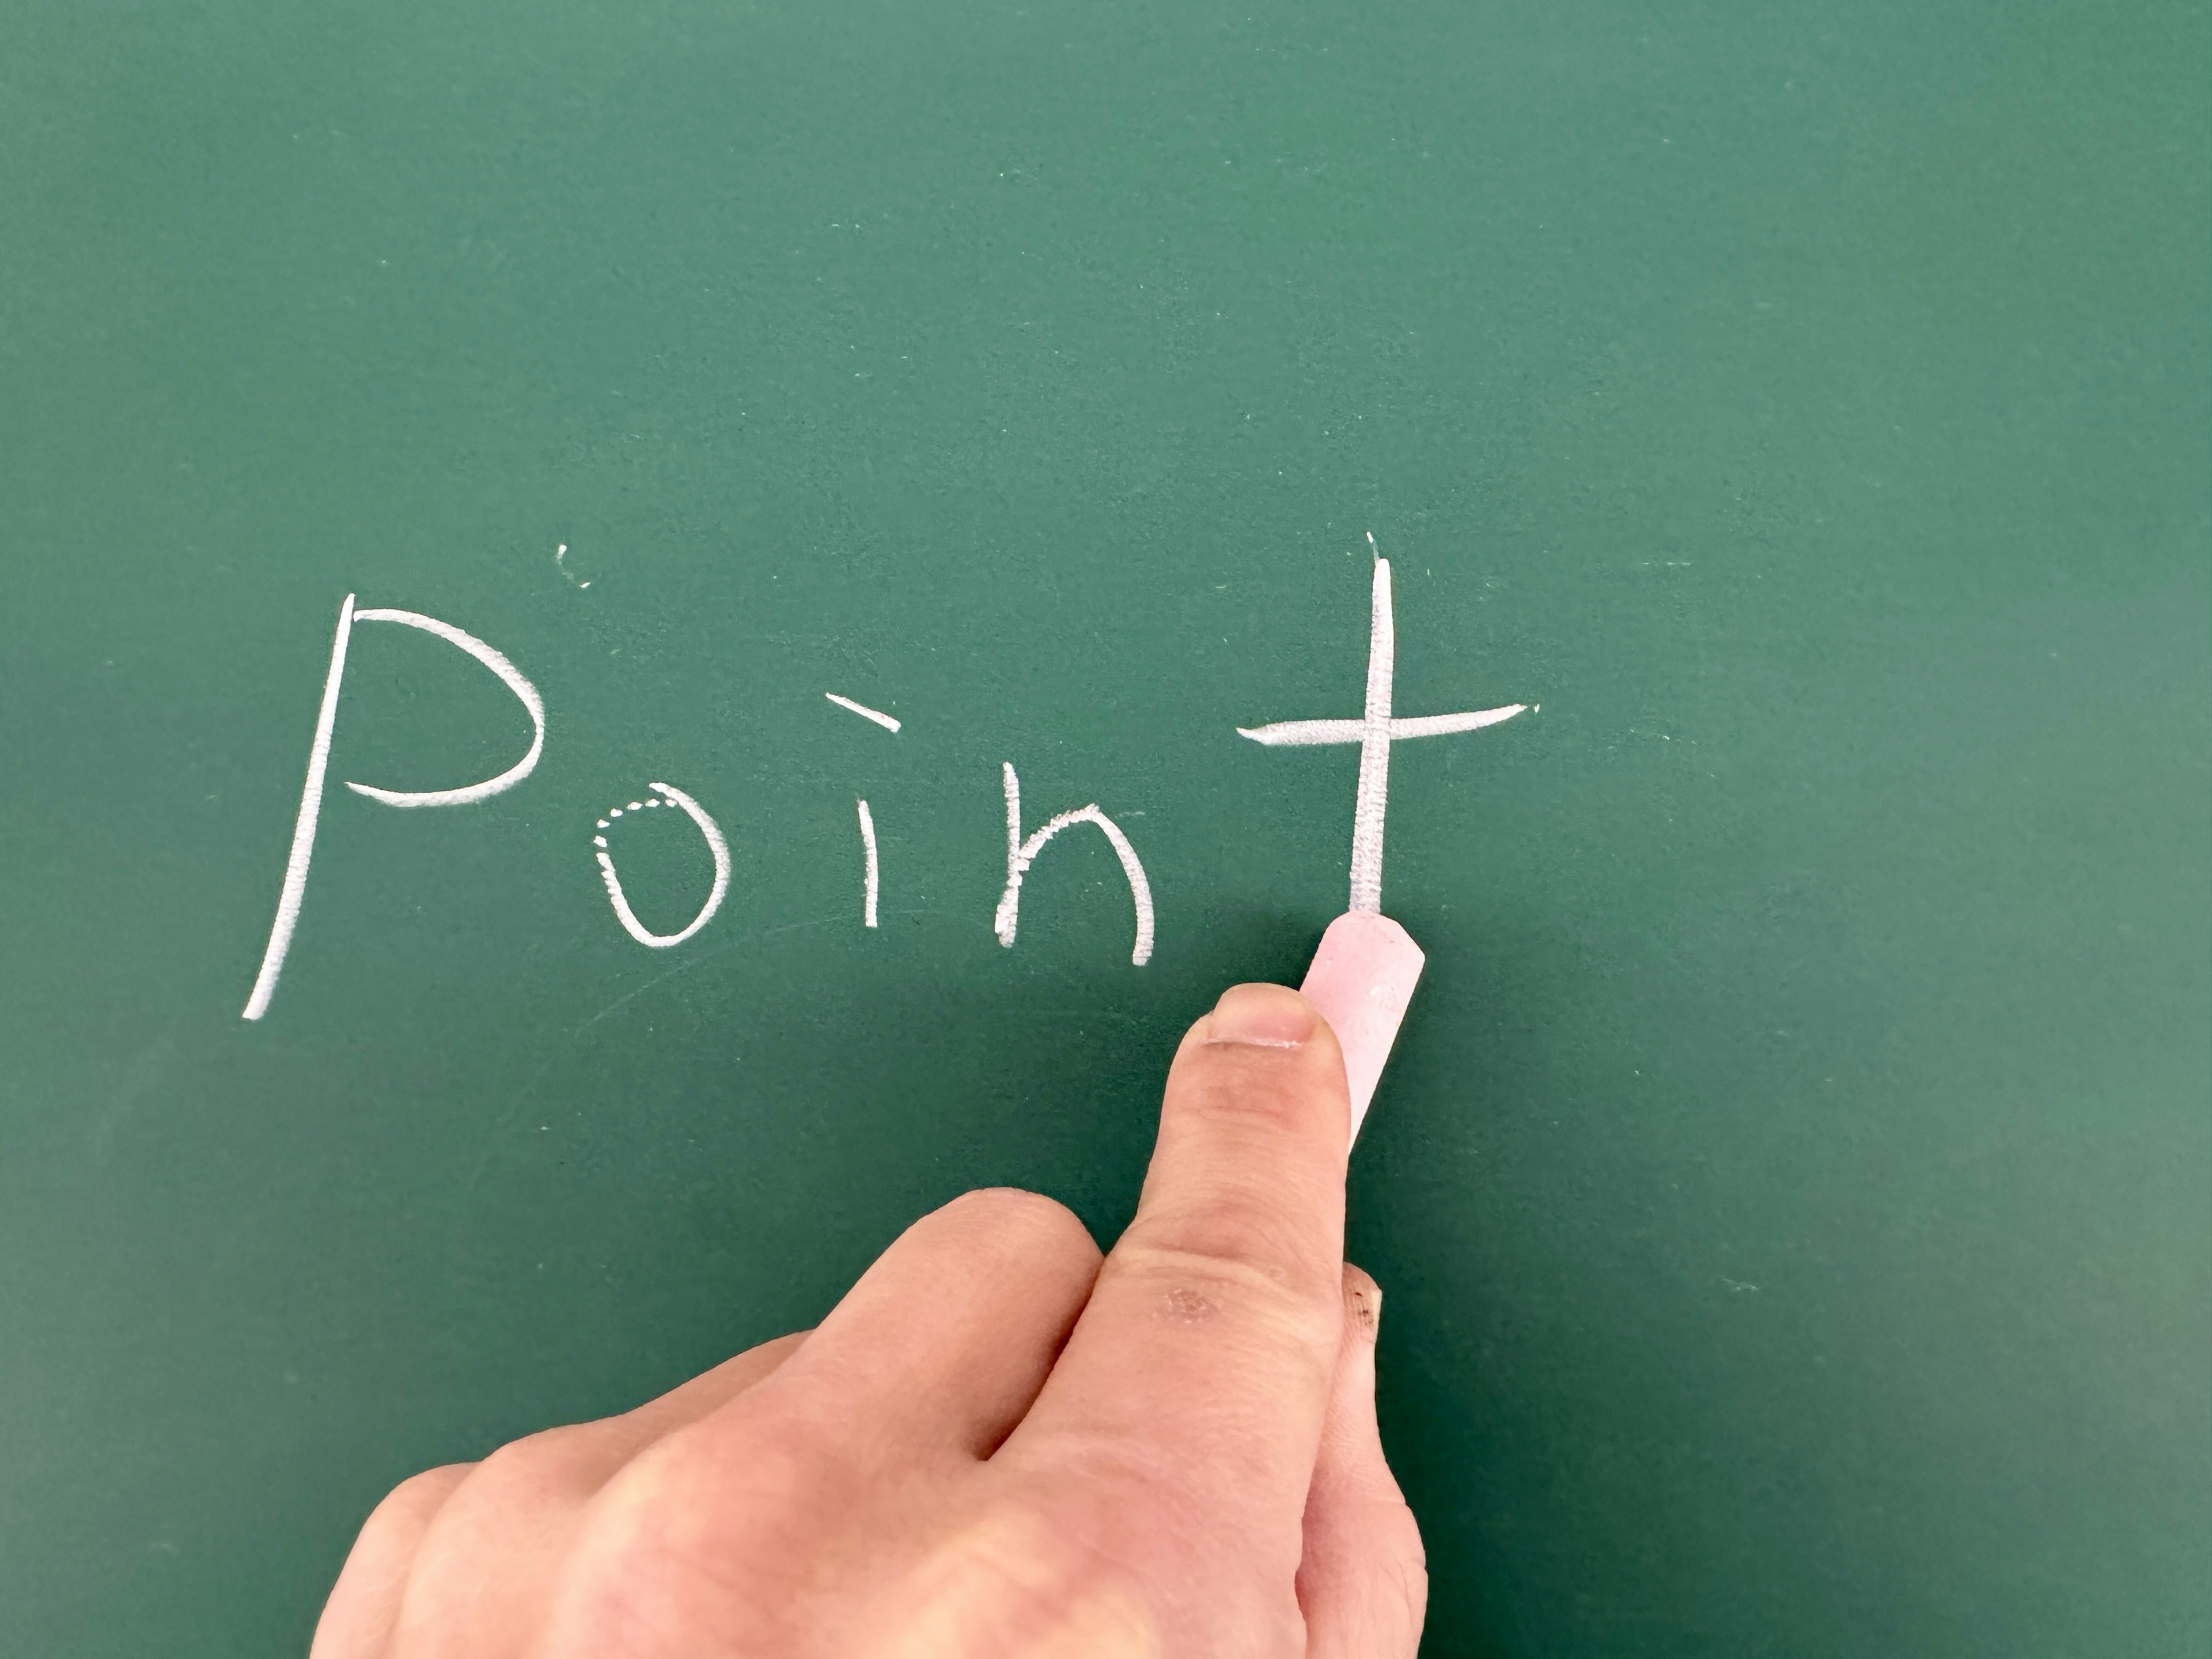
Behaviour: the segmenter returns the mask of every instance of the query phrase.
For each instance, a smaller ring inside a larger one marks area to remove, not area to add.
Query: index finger
[[[1239,1536],[1264,1538],[1296,1568],[1301,1522],[1340,1341],[1344,1186],[1350,1123],[1345,1067],[1331,1028],[1298,993],[1281,986],[1233,987],[1185,1036],[1170,1071],[1157,1145],[1134,1219],[1105,1260],[1088,1303],[1042,1392],[1002,1454],[1020,1463],[1073,1464],[1162,1489],[1201,1524],[1233,1521]]]

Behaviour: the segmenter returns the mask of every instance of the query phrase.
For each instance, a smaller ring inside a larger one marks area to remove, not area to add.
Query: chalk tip
[[[1329,1024],[1343,1053],[1350,1102],[1352,1133],[1355,1137],[1369,1106],[1425,962],[1424,951],[1400,924],[1376,911],[1351,911],[1336,918],[1325,932],[1300,990]]]

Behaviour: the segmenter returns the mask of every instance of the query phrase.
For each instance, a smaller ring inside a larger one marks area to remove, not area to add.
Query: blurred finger
[[[1424,1551],[1417,1525],[1384,1457],[1375,1412],[1375,1358],[1382,1294],[1368,1274],[1348,1264],[1343,1268],[1344,1335],[1304,1517],[1304,1554],[1297,1574],[1297,1591],[1308,1625],[1307,1659],[1413,1659],[1419,1644],[1428,1593]]]

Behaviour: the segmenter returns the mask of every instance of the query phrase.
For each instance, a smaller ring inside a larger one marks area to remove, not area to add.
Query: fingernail
[[[1261,984],[1235,986],[1223,994],[1210,1018],[1207,1042],[1284,1048],[1300,1048],[1312,1032],[1316,1017],[1304,1000],[1285,987]]]
[[[1379,1285],[1362,1270],[1348,1265],[1345,1289],[1347,1314],[1370,1343],[1377,1338],[1382,1309],[1382,1293]]]

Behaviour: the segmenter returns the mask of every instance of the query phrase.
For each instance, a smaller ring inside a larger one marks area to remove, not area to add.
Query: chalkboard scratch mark
[[[690,957],[620,995],[572,1030],[570,1041],[580,1038],[591,1028],[656,987],[744,947],[799,932],[849,925],[849,911],[836,915],[781,924],[738,934]],[[1037,959],[1031,970],[1065,984],[1083,1000],[1064,1009],[1048,1007],[1038,1012],[1116,1024],[1133,1029],[1142,1022],[1137,1017],[1097,1005],[1089,983],[1047,960]],[[933,918],[967,929],[988,930],[969,913],[933,907],[883,910],[881,915],[890,920]]]
[[[1740,1281],[1736,1281],[1723,1275],[1717,1275],[1720,1282],[1727,1285],[1735,1292],[1752,1291],[1756,1293],[1761,1288],[1755,1285]]]
[[[614,1000],[575,1028],[571,1037],[580,1036],[585,1031],[641,995],[668,981],[743,946],[787,933],[838,924],[848,925],[846,913],[835,917],[818,918],[765,928],[737,936],[714,949],[702,952],[656,975]]]
[[[587,589],[591,585],[590,581],[579,580],[571,573],[567,570],[564,561],[568,548],[564,542],[556,546],[556,566],[568,579],[580,589]]]

